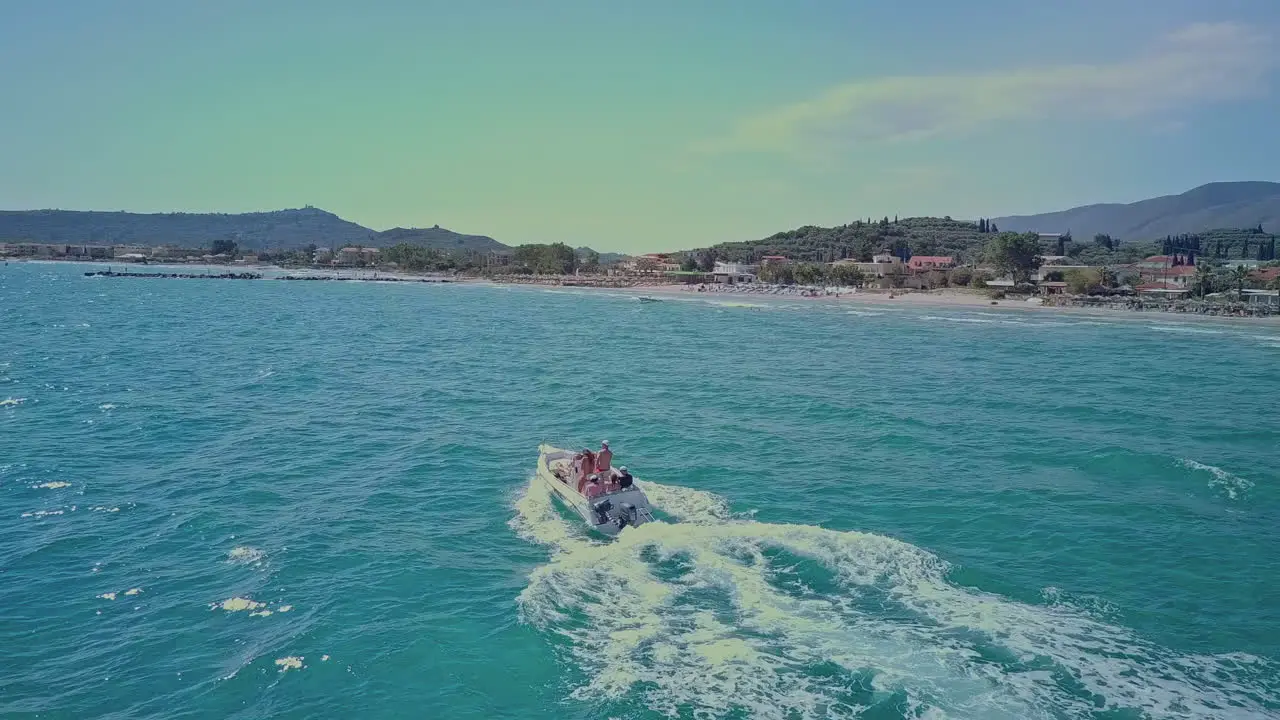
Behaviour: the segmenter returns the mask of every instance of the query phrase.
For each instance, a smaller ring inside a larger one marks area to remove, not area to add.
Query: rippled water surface
[[[933,309],[695,297],[643,305],[626,296],[478,286],[85,278],[85,266],[19,263],[0,268],[0,717],[103,718],[1216,718],[1280,717],[1280,331],[1273,326],[1192,323],[1180,318]],[[607,438],[669,520],[597,542],[529,484],[539,442],[592,447]]]

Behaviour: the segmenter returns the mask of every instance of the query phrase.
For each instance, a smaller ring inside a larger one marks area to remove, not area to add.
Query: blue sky
[[[1280,180],[1275,35],[1280,29],[1280,3],[1257,0],[1076,1],[1033,3],[1013,0],[765,3],[757,0],[610,4],[580,0],[437,2],[344,1],[179,3],[148,0],[6,0],[0,34],[0,208],[244,211],[315,205],[374,228],[436,224],[513,243],[555,241],[633,253],[753,238],[805,224],[836,224],[867,216],[932,214],[970,217],[1046,211],[1092,202],[1136,200],[1219,180]]]

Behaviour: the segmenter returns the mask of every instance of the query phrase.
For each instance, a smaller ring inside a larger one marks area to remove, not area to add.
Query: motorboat
[[[652,508],[644,492],[635,484],[627,488],[604,492],[589,498],[578,490],[572,467],[574,452],[544,444],[539,446],[539,457],[535,482],[542,482],[560,502],[579,515],[590,528],[608,536],[615,536],[626,526],[634,527],[653,521]]]

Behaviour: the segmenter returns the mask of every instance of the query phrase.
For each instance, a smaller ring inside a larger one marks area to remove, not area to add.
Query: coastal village
[[[994,300],[1013,297],[1050,305],[1171,309],[1183,312],[1199,312],[1256,315],[1280,314],[1280,263],[1241,258],[1223,262],[1182,251],[1148,256],[1129,263],[1103,265],[1086,263],[1066,254],[1036,254],[1020,273],[987,261],[961,262],[956,255],[917,255],[885,247],[866,260],[844,257],[820,263],[771,254],[752,262],[721,260],[695,262],[691,253],[653,253],[624,257],[614,263],[583,263],[571,258],[572,272],[528,273],[509,253],[489,252],[480,259],[481,273],[452,272],[455,277],[470,274],[494,281],[572,286],[638,287],[677,284],[707,292],[740,292],[814,296],[863,292],[894,296],[958,289],[985,293]],[[413,273],[387,257],[393,253],[374,247],[309,248],[274,254],[226,249],[217,253],[171,245],[102,245],[21,242],[0,244],[0,258],[143,264],[186,264],[246,266],[275,265],[313,270],[362,270],[392,274]],[[1056,233],[1033,233],[1035,248],[1063,247],[1063,236]],[[226,277],[249,277],[241,272]]]

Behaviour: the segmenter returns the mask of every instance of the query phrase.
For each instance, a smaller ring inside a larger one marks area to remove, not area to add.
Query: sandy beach
[[[898,307],[1026,312],[1114,319],[1150,320],[1156,318],[1167,321],[1203,322],[1260,325],[1280,327],[1280,317],[1250,317],[1220,316],[1170,311],[1114,308],[1061,307],[1018,299],[992,300],[984,290],[944,289],[929,291],[894,290],[891,298],[889,290],[857,290],[853,292],[807,297],[797,295],[715,290],[699,292],[697,286],[664,284],[618,288],[601,288],[585,286],[575,286],[566,289],[642,296],[698,299],[710,301],[721,300],[727,303],[808,303],[827,305],[834,303],[883,307]]]

